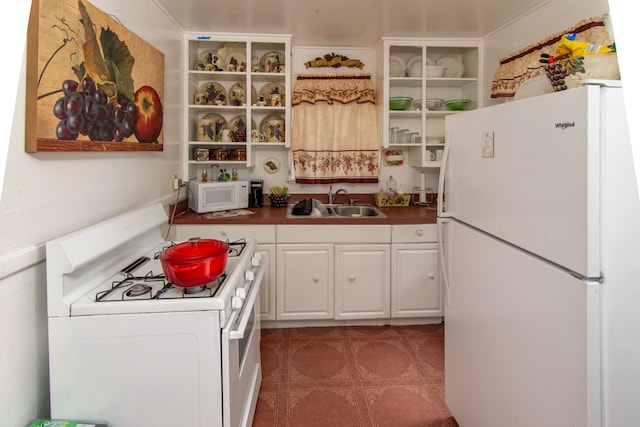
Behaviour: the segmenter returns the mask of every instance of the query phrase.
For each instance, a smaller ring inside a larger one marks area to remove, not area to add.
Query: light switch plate
[[[494,134],[491,130],[486,132],[483,132],[482,137],[482,158],[494,158]]]

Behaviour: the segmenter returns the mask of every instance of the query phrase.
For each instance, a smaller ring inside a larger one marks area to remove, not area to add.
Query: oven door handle
[[[229,339],[234,340],[239,340],[244,338],[247,325],[254,309],[254,305],[259,293],[265,270],[264,265],[260,265],[258,273],[255,278],[249,294],[241,310],[242,311],[235,311],[228,323],[227,330]],[[236,318],[241,312],[242,318],[236,323]],[[237,329],[233,330],[229,329],[237,324]]]

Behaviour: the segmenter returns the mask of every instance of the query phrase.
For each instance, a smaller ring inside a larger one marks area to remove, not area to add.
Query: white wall
[[[7,150],[6,173],[0,201],[0,379],[0,425],[23,426],[38,416],[48,416],[47,340],[44,245],[47,240],[138,206],[157,201],[170,202],[176,196],[171,187],[171,175],[180,173],[182,161],[180,110],[182,79],[180,64],[181,58],[182,31],[149,0],[92,0],[92,4],[117,17],[125,26],[165,53],[165,100],[164,151],[159,153],[48,153],[28,154],[24,152],[25,104],[25,58],[10,58],[23,66],[20,81],[14,83],[17,93],[12,129],[1,130],[10,137],[7,148],[3,139],[0,147]]]

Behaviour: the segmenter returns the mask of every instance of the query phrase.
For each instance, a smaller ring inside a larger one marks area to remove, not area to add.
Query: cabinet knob
[[[423,234],[423,233],[422,229],[417,229],[416,231],[416,235],[418,236],[422,236]]]
[[[222,230],[221,233],[221,235],[226,237],[227,236],[227,232],[224,230]]]
[[[356,278],[355,279],[355,274],[354,276],[353,274],[349,276],[348,279],[350,282],[354,282]]]
[[[435,276],[432,272],[430,275],[429,273],[429,278],[430,280],[434,280],[435,278]]]
[[[319,278],[317,277],[313,277],[313,279],[312,279],[314,283],[319,283]]]

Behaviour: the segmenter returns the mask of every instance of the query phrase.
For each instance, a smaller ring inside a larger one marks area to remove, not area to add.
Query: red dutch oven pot
[[[177,244],[166,249],[159,257],[166,279],[174,285],[182,287],[192,287],[204,285],[217,279],[225,270],[228,257],[228,244],[219,240],[209,239],[191,238],[186,242]]]

